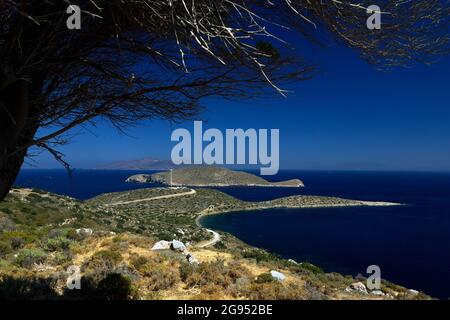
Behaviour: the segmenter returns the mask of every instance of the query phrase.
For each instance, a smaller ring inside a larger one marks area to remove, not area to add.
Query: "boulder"
[[[270,272],[271,275],[275,280],[280,281],[284,281],[285,279],[285,275],[280,272],[273,270],[271,271]]]
[[[361,282],[354,282],[356,283],[351,284],[347,291],[351,291],[360,293],[364,294],[368,294],[366,286]]]
[[[186,257],[187,260],[189,264],[199,264],[199,262],[192,254],[188,254]]]
[[[93,235],[93,230],[88,228],[79,228],[81,229],[76,229],[76,233],[77,235],[82,237],[85,238],[89,237]]]
[[[186,246],[180,241],[176,240],[173,240],[171,244],[171,249],[173,250],[182,252],[186,250]]]
[[[171,242],[163,240],[161,240],[154,244],[151,250],[169,250],[171,247]]]
[[[384,292],[383,292],[380,290],[375,290],[371,291],[371,294],[374,295],[379,296],[383,296],[385,295]]]
[[[413,289],[409,289],[407,292],[412,295],[416,295],[419,294],[419,291]]]

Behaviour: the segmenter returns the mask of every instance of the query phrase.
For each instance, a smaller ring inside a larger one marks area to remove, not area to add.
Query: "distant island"
[[[192,166],[178,169],[151,174],[139,174],[129,177],[125,182],[142,183],[156,183],[164,185],[177,186],[195,186],[200,187],[223,186],[253,186],[276,187],[304,187],[303,181],[297,179],[275,182],[271,182],[252,174],[240,171],[235,171],[224,168],[212,166]]]

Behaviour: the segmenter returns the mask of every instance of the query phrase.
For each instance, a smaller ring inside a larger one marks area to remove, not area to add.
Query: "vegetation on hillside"
[[[167,207],[158,209],[163,204],[157,204],[153,207],[136,205],[124,208],[105,208],[105,200],[117,197],[123,200],[125,193],[106,195],[84,202],[35,190],[15,189],[0,206],[0,299],[239,299],[413,299],[427,298],[424,294],[412,295],[404,288],[385,282],[381,285],[385,296],[366,295],[346,290],[356,280],[352,277],[324,271],[308,263],[299,263],[285,260],[263,250],[251,247],[228,234],[221,234],[221,241],[209,248],[196,247],[196,242],[208,239],[210,235],[195,224],[195,210],[211,205],[209,201],[226,200],[229,196],[210,190],[198,190],[198,194],[205,203],[196,205],[183,197],[168,201]],[[183,239],[191,244],[188,248],[200,263],[190,265],[183,254],[169,250],[156,252],[149,249],[160,239]],[[79,266],[82,278],[80,290],[67,288],[69,266]],[[283,282],[272,280],[268,275],[271,270],[278,270],[287,277]],[[93,235],[76,232],[80,228],[92,228]],[[127,197],[143,197],[142,190],[133,195],[131,191]],[[157,195],[163,190],[151,190]]]

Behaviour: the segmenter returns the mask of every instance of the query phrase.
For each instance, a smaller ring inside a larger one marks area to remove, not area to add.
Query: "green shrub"
[[[97,297],[101,299],[110,300],[124,300],[132,298],[133,294],[133,288],[131,280],[127,277],[117,273],[113,273],[107,275],[104,279],[99,282],[96,292]]]
[[[195,270],[187,279],[186,282],[189,287],[199,286],[203,286],[211,284],[217,285],[223,288],[228,288],[230,285],[235,283],[237,279],[249,277],[250,275],[249,271],[245,267],[241,266],[238,262],[231,262],[225,265],[223,260],[218,260],[214,262],[205,263],[201,263]]]
[[[214,248],[221,250],[225,249],[227,248],[225,244],[221,241],[218,242],[214,244]]]
[[[74,229],[69,229],[67,232],[67,238],[68,238],[72,240],[78,240],[80,238],[76,232],[76,230]]]
[[[43,263],[46,259],[47,256],[45,252],[39,249],[23,249],[21,250],[20,250],[15,260],[15,263],[20,266],[24,268],[30,268],[36,263]]]
[[[180,264],[179,269],[180,277],[183,282],[185,282],[195,271],[195,266],[185,262],[184,262]]]
[[[284,285],[278,282],[274,282],[272,283],[260,283],[262,284],[252,283],[244,292],[246,297],[251,300],[292,300],[305,299],[304,293],[298,285],[294,284],[288,284]]]
[[[108,250],[103,250],[96,253],[92,256],[88,262],[83,265],[82,270],[85,271],[94,272],[100,274],[108,273],[118,265],[122,261],[122,257],[120,253]]]
[[[0,258],[3,257],[12,252],[12,249],[10,243],[6,241],[0,241]]]
[[[57,238],[53,238],[47,239],[47,240],[43,246],[47,251],[52,251],[65,250],[69,249],[70,245],[72,241],[66,238],[62,237],[55,237]]]
[[[258,262],[267,261],[273,261],[278,259],[279,258],[275,255],[259,249],[250,249],[252,250],[247,250],[243,252],[243,257],[249,259],[254,259]]]
[[[25,240],[23,238],[19,237],[12,237],[10,240],[11,247],[15,250],[20,249],[25,244]]]
[[[324,270],[323,269],[308,262],[302,262],[300,266],[302,269],[310,271],[315,274],[323,274],[324,272]]]
[[[5,268],[9,265],[8,261],[0,259],[0,269],[4,269]]]
[[[53,264],[59,266],[64,265],[72,261],[72,258],[70,254],[64,253],[58,253],[54,255],[53,260]]]
[[[15,229],[15,225],[9,218],[0,216],[0,233],[2,233],[4,231],[11,231]],[[1,210],[7,214],[12,214],[12,212],[10,209],[6,208],[2,209]]]
[[[125,241],[124,237],[120,235],[113,237],[112,241],[116,243],[116,242],[120,242]]]
[[[259,275],[255,281],[257,283],[267,283],[274,282],[274,279],[270,273],[263,273]]]
[[[36,241],[37,241],[38,238],[34,232],[27,231],[21,230],[23,231],[16,230],[14,231],[8,231],[3,233],[3,237],[4,239],[21,238],[27,243],[32,243]]]
[[[141,256],[135,256],[137,257],[133,257],[130,262],[133,267],[138,270],[146,264],[150,261],[145,257]]]
[[[134,262],[138,265],[137,269],[140,274],[148,280],[148,289],[151,291],[156,291],[165,290],[173,287],[176,283],[180,281],[180,274],[178,268],[156,261],[148,261],[142,264],[143,260]]]

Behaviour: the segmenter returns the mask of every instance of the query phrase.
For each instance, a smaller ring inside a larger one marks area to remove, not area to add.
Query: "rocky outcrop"
[[[81,238],[87,238],[93,235],[93,230],[89,228],[79,228],[81,229],[76,229],[76,234]]]
[[[182,252],[186,250],[186,246],[180,241],[176,240],[173,240],[171,243],[171,249],[177,251]]]
[[[285,279],[285,275],[280,272],[273,270],[271,271],[270,272],[271,275],[275,280],[280,281],[284,281]]]
[[[189,252],[186,256],[186,258],[189,264],[193,265],[195,264],[199,264],[199,261],[190,253]]]
[[[160,250],[169,250],[171,247],[171,242],[163,240],[161,240],[154,244],[151,250],[155,251]]]
[[[361,282],[357,282],[353,283],[348,287],[346,289],[347,292],[351,292],[358,293],[362,294],[367,295],[368,293],[366,286]]]

